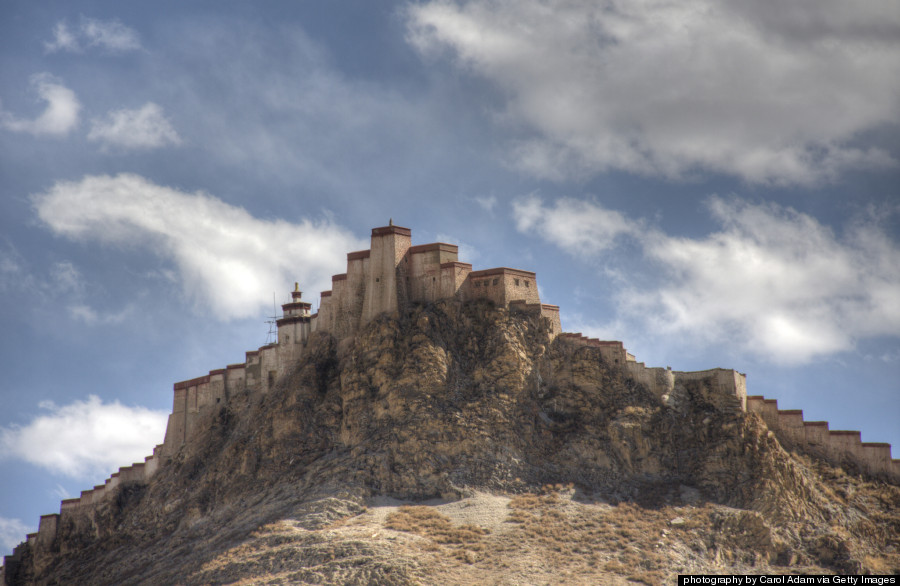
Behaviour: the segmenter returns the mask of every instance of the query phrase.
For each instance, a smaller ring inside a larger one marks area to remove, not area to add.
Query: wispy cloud
[[[489,214],[493,213],[498,201],[497,197],[493,195],[488,196],[480,197],[477,196],[473,198],[479,206],[486,212]]]
[[[12,289],[20,290],[27,280],[30,284],[31,278],[23,266],[24,260],[21,255],[12,243],[5,236],[0,242],[0,291]]]
[[[47,106],[44,112],[34,119],[25,119],[0,109],[0,127],[15,132],[27,133],[38,136],[43,135],[52,135],[59,136],[66,135],[78,125],[81,106],[74,92],[68,88],[62,85],[61,81],[46,72],[31,76],[30,83],[40,100],[47,102]]]
[[[53,288],[64,292],[68,296],[80,296],[85,290],[85,283],[80,271],[69,261],[56,262],[51,268],[50,273],[51,281]]]
[[[18,519],[13,519],[0,517],[0,546],[5,551],[11,553],[12,549],[21,542],[25,540],[27,534],[35,530]]]
[[[106,309],[100,311],[88,305],[89,289],[97,289],[96,284],[90,287],[77,267],[70,261],[55,262],[51,268],[49,278],[42,285],[48,296],[60,296],[66,300],[68,313],[73,319],[90,326],[118,324],[123,322],[133,311],[133,306],[129,305],[118,311]]]
[[[46,469],[56,474],[79,478],[98,478],[116,471],[121,466],[143,461],[144,457],[152,453],[153,446],[163,441],[168,414],[163,411],[156,411],[141,407],[128,407],[118,402],[104,403],[96,396],[90,395],[86,401],[75,401],[67,405],[59,406],[49,401],[39,404],[44,412],[25,425],[0,427],[0,458],[22,460]]]
[[[72,29],[66,21],[59,21],[53,28],[53,40],[44,43],[46,51],[50,53],[61,51],[72,52],[81,52],[88,48],[98,48],[111,52],[123,52],[141,49],[139,35],[135,30],[126,26],[116,19],[104,20],[85,17],[81,17],[77,25]]]
[[[257,219],[241,208],[232,206],[206,193],[188,193],[155,184],[137,175],[124,174],[116,176],[88,176],[77,182],[59,182],[46,192],[32,196],[39,218],[57,234],[73,239],[116,245],[144,246],[156,254],[174,263],[184,293],[206,312],[222,320],[254,316],[270,306],[272,291],[281,289],[293,281],[300,281],[305,289],[314,292],[330,288],[330,276],[344,268],[346,251],[364,248],[369,244],[328,220],[293,223]],[[91,320],[91,313],[85,310],[78,317]]]
[[[531,196],[518,201],[513,213],[520,231],[536,231],[542,238],[575,255],[601,255],[616,247],[616,236],[626,232],[639,242],[649,266],[643,268],[656,274],[655,286],[640,285],[624,274],[618,297],[618,314],[654,333],[687,336],[702,344],[730,344],[777,363],[799,364],[853,348],[858,339],[882,336],[897,336],[900,328],[900,248],[874,217],[861,218],[850,222],[839,236],[810,216],[773,204],[753,204],[737,198],[710,198],[709,210],[722,229],[701,238],[672,237],[657,229],[631,230],[635,222],[594,203],[563,198],[550,207]]]
[[[117,324],[123,322],[134,311],[134,306],[130,304],[119,310],[102,309],[98,310],[88,305],[92,294],[103,288],[97,283],[91,283],[86,280],[79,269],[69,260],[54,262],[47,271],[34,271],[11,243],[4,241],[0,247],[0,290],[20,295],[27,294],[30,300],[44,306],[51,303],[55,306],[65,305],[69,316],[73,319],[92,326]]]
[[[509,145],[509,160],[517,167],[538,176],[561,180],[615,169],[678,178],[701,171],[731,174],[752,182],[768,184],[812,184],[833,179],[846,169],[882,167],[898,164],[888,152],[861,141],[860,132],[900,123],[896,97],[900,88],[900,16],[891,0],[875,0],[853,10],[839,0],[802,0],[777,9],[737,0],[615,0],[601,3],[575,0],[527,0],[516,2],[435,0],[413,5],[408,12],[408,40],[423,54],[437,58],[450,53],[459,67],[501,86],[508,98],[497,120],[533,129],[532,136]]]
[[[94,119],[90,130],[87,136],[88,140],[102,142],[106,148],[111,147],[118,147],[131,150],[156,148],[171,144],[175,145],[180,144],[181,140],[178,134],[165,116],[161,107],[154,103],[149,102],[140,108],[132,110],[125,109],[110,111],[104,119]]]
[[[71,494],[69,492],[65,487],[60,484],[56,484],[51,493],[53,496],[57,497],[61,500],[65,500],[71,498]]]
[[[121,323],[133,313],[134,308],[131,304],[119,311],[99,311],[86,304],[81,303],[77,303],[68,306],[68,310],[71,317],[88,325],[108,325]]]

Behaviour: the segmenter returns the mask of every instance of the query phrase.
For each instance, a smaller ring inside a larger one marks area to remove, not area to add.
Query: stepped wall
[[[759,414],[782,443],[787,447],[797,449],[823,459],[834,465],[841,466],[847,465],[863,473],[888,479],[894,482],[900,482],[900,460],[891,458],[891,444],[872,442],[861,442],[861,432],[854,430],[830,430],[827,421],[804,421],[802,410],[779,410],[776,400],[757,395],[747,397],[747,412]]]

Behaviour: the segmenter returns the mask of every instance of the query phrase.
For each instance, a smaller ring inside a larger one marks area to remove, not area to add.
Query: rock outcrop
[[[573,581],[616,583],[631,580],[653,584],[680,572],[741,571],[900,572],[900,488],[879,478],[859,476],[783,444],[758,413],[745,412],[738,401],[722,397],[712,379],[684,380],[663,398],[604,357],[602,348],[550,333],[547,319],[478,301],[445,300],[374,319],[358,335],[338,341],[328,333],[311,333],[301,360],[266,393],[238,392],[204,415],[192,440],[162,460],[148,484],[119,483],[112,496],[60,519],[53,541],[25,544],[4,577],[8,584],[374,583],[547,581],[570,571]],[[465,516],[466,502],[481,514]]]

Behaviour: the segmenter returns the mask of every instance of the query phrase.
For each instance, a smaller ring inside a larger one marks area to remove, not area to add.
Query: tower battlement
[[[471,264],[459,262],[457,245],[440,242],[411,245],[411,229],[391,225],[371,229],[371,249],[348,253],[346,272],[332,276],[332,290],[322,292],[319,311],[311,316],[310,331],[326,331],[340,339],[354,334],[380,314],[403,310],[411,304],[453,298],[462,300],[488,299],[503,307],[522,302],[540,306],[540,314],[551,320],[551,330],[554,336],[561,332],[557,306],[541,305],[535,272],[502,267],[473,271]]]

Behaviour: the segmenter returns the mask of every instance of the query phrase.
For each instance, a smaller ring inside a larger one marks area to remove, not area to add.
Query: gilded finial
[[[297,282],[295,282],[295,287],[294,291],[297,292],[299,291],[299,283]]]

